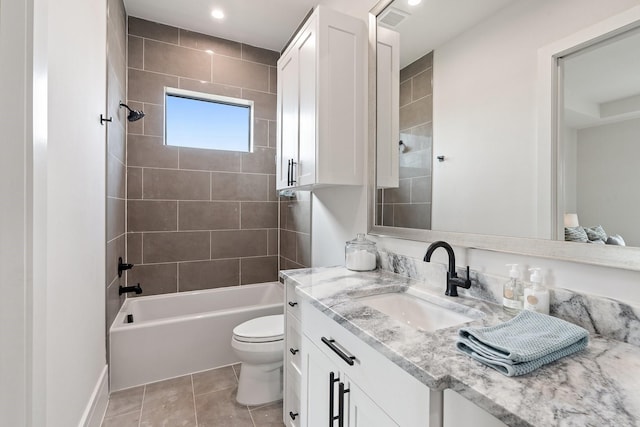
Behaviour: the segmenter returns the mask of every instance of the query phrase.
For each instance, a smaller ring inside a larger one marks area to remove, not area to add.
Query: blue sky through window
[[[211,100],[205,100],[181,97],[166,93],[166,145],[249,152],[250,148],[250,107],[242,105],[233,105]]]

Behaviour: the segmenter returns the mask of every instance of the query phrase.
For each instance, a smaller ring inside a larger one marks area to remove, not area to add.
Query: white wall
[[[578,214],[581,225],[586,226],[602,225],[608,234],[620,234],[629,246],[640,246],[640,229],[638,222],[640,215],[640,192],[637,187],[640,182],[640,169],[637,164],[640,157],[640,118],[616,123],[578,130],[577,172],[578,182],[577,190]]]
[[[104,334],[105,326],[105,127],[100,124],[99,115],[106,112],[106,0],[58,0],[48,8],[48,99],[47,212],[47,366],[47,421],[49,425],[71,426],[79,423],[106,363]]]
[[[0,227],[1,238],[0,303],[0,426],[72,426],[84,423],[90,415],[92,399],[106,372],[104,331],[105,165],[105,135],[98,118],[105,108],[105,34],[106,6],[103,1],[63,0],[49,6],[49,0],[0,1],[0,58],[3,64],[0,69],[2,153],[0,172],[0,196],[3,200]]]
[[[27,342],[28,338],[26,314],[30,311],[27,302],[27,289],[29,285],[27,270],[30,254],[27,231],[28,196],[26,179],[27,169],[25,162],[27,151],[26,141],[30,120],[27,110],[27,92],[30,82],[27,59],[28,29],[24,26],[28,16],[27,2],[5,1],[0,3],[0,87],[0,129],[2,141],[0,160],[0,197],[2,201],[0,218],[0,350],[0,426],[22,426],[27,424],[28,356]],[[13,64],[9,68],[4,64]]]
[[[346,242],[355,238],[357,233],[366,233],[367,229],[366,216],[366,187],[361,186],[323,187],[312,192],[312,221],[311,225],[312,235],[311,241],[312,267],[340,265],[344,265],[345,255],[344,248]]]
[[[483,61],[491,60],[506,68],[505,73],[511,73],[507,86],[513,85],[512,108],[506,110],[503,104],[494,105],[497,110],[506,112],[498,129],[508,135],[499,139],[522,147],[520,154],[514,159],[528,174],[532,184],[537,180],[538,161],[536,147],[536,91],[537,49],[605,18],[621,12],[638,4],[638,0],[614,0],[605,2],[598,0],[546,0],[537,2],[525,1],[519,2],[513,10],[503,12],[503,21],[499,27],[485,27],[485,34],[478,34],[480,45],[491,40],[498,46],[510,46],[510,49],[490,49]],[[543,267],[546,283],[552,286],[561,287],[614,298],[640,306],[640,272],[600,267],[577,263],[534,258],[472,249],[456,248],[457,262],[461,265],[469,264],[474,269],[489,273],[506,276],[505,262],[518,262],[524,265]],[[428,243],[382,237],[375,238],[381,249],[387,249],[420,259],[424,256]],[[365,0],[350,2],[341,2],[337,0],[326,0],[322,3],[367,20],[366,12],[377,2]],[[527,206],[534,206],[537,189],[519,174],[515,181],[523,183],[524,188],[535,189],[530,200],[522,199]],[[460,209],[474,209],[456,193],[454,212]],[[468,172],[467,178],[471,180],[484,171],[476,168]],[[490,76],[488,82],[476,80],[478,85],[490,84],[494,85],[501,84]],[[525,56],[526,65],[516,66],[511,61]],[[480,96],[471,102],[481,109],[485,102]],[[433,259],[440,262],[447,262],[436,252]],[[515,37],[519,44],[506,40],[509,36]],[[504,152],[513,154],[513,148],[507,147]],[[488,94],[481,89],[474,93],[481,95]],[[532,226],[531,218],[527,216],[527,226]],[[522,27],[525,23],[529,26],[527,31]],[[475,64],[473,69],[477,69],[482,64]],[[497,155],[503,156],[502,150],[498,150]],[[483,129],[487,134],[491,129]],[[550,159],[540,159],[541,163]],[[513,74],[523,74],[518,77]]]
[[[538,230],[537,149],[536,101],[538,49],[638,3],[630,0],[601,1],[595,0],[518,1],[489,19],[435,50],[434,59],[434,155],[445,155],[447,161],[434,163],[432,225],[435,230],[471,232],[522,237],[546,236],[549,230]]]

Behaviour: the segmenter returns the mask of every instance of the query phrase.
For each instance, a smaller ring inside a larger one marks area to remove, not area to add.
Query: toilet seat
[[[265,316],[247,321],[237,326],[233,330],[233,338],[238,341],[242,342],[255,343],[270,342],[283,340],[284,336],[284,314]]]

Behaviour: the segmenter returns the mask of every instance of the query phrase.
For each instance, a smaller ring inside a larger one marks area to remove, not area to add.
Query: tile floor
[[[113,393],[110,397],[109,403],[102,427],[215,427],[283,427],[282,416],[282,401],[258,407],[250,407],[238,404],[235,400],[240,365],[234,365],[145,385]]]

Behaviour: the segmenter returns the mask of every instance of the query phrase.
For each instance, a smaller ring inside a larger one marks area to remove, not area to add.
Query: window
[[[165,144],[173,146],[202,148],[246,152],[250,152],[252,148],[253,130],[253,101],[208,94],[171,88],[165,88]]]

